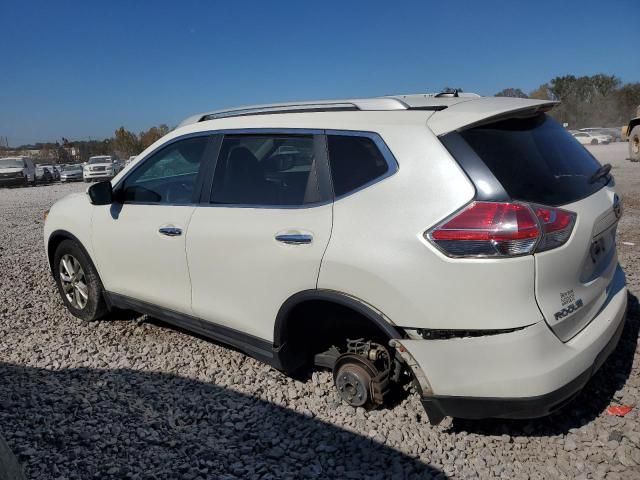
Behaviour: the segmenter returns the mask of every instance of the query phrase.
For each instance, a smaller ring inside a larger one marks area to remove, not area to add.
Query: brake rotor
[[[334,367],[334,381],[339,394],[343,401],[354,407],[372,407],[381,404],[383,400],[383,395],[381,394],[380,375],[374,364],[367,359],[359,355],[347,353],[340,356],[337,360]]]

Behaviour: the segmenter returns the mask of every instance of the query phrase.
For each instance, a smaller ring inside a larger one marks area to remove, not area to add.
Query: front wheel
[[[593,139],[591,142],[591,145],[596,145],[598,144],[598,140],[597,139]]]
[[[96,320],[104,316],[108,310],[103,295],[103,287],[95,267],[83,249],[74,240],[64,240],[56,249],[54,257],[54,276],[59,292],[66,307],[76,317],[89,321]]]

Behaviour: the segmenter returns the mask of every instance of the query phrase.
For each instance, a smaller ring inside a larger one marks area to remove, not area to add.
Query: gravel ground
[[[619,229],[619,255],[627,274],[630,291],[629,315],[620,346],[575,401],[551,417],[530,421],[465,421],[448,419],[436,427],[430,425],[415,394],[410,394],[393,408],[369,412],[342,405],[334,392],[329,372],[314,373],[305,379],[292,379],[240,353],[176,330],[145,317],[85,323],[67,313],[58,297],[45,260],[42,243],[42,211],[67,193],[84,189],[84,184],[58,185],[0,191],[0,430],[32,479],[143,478],[506,478],[527,479],[570,478],[619,479],[640,478],[640,355],[638,351],[640,276],[640,165],[624,161],[626,143],[590,148],[600,159],[611,162],[627,208]],[[606,416],[605,409],[614,403],[636,407],[625,417]]]

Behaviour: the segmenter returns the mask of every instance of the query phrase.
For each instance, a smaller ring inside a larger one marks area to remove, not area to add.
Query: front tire
[[[591,142],[591,145],[596,145],[598,144],[598,140],[597,139],[593,139]]]
[[[74,240],[63,240],[55,251],[53,266],[54,277],[63,302],[69,311],[75,316],[84,320],[91,321],[96,320],[104,316],[108,311],[103,294],[103,287],[95,267],[83,249]]]

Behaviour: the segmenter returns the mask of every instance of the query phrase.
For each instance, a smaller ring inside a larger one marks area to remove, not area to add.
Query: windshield
[[[19,158],[2,158],[4,159],[0,159],[0,168],[23,168],[23,160]]]
[[[63,166],[62,169],[64,171],[68,171],[81,170],[81,166],[79,165],[65,165],[67,166]]]
[[[582,199],[594,193],[608,183],[608,178],[604,177],[590,184],[590,179],[600,166],[597,160],[562,127],[556,121],[542,114],[534,117],[510,119],[488,125],[480,126],[461,132],[462,136],[489,168],[511,197],[517,200],[529,201],[553,206],[565,204]]]
[[[93,157],[89,159],[88,163],[91,164],[96,164],[109,163],[111,162],[111,158],[109,157]]]

